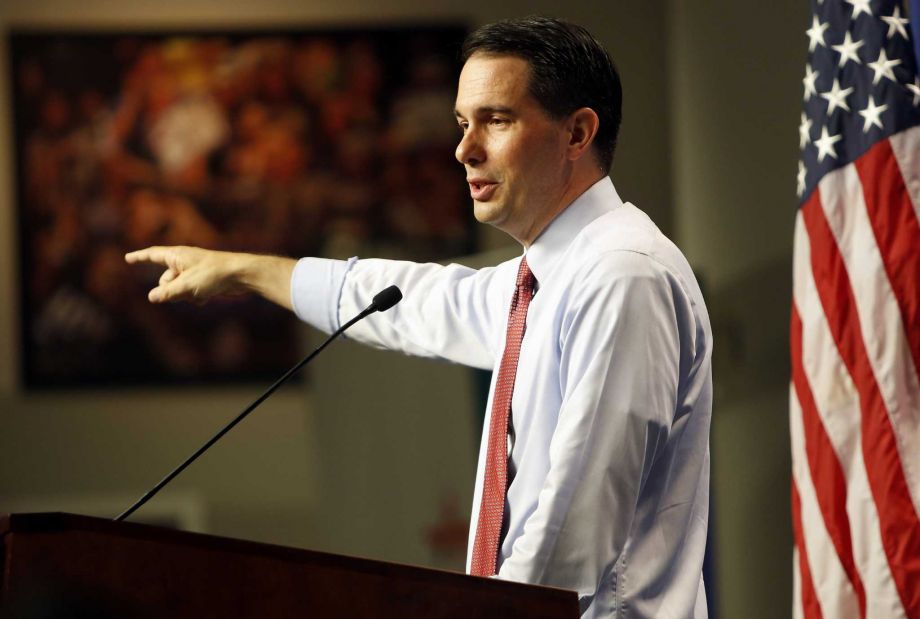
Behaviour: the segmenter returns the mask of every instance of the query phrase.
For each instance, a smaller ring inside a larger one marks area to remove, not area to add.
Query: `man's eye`
[[[490,119],[490,124],[495,125],[499,125],[499,126],[508,124],[508,122],[506,118],[498,117],[494,117]]]

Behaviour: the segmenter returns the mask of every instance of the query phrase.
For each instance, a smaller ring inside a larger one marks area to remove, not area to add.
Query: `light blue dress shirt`
[[[577,590],[584,617],[675,618],[707,616],[702,575],[708,512],[712,336],[708,316],[698,284],[685,258],[642,211],[620,199],[606,176],[566,208],[525,252],[538,284],[528,313],[512,403],[511,483],[507,493],[505,534],[498,559],[499,578]],[[306,258],[299,261],[292,276],[292,301],[298,317],[328,333],[365,308],[379,290],[396,283],[405,299],[388,312],[374,315],[350,329],[349,337],[370,345],[495,370],[503,352],[508,313],[520,257],[485,269],[370,259],[342,261]],[[469,562],[481,498],[494,373],[480,451],[470,530]]]

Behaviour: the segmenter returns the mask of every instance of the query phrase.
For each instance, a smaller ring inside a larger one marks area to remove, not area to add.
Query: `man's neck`
[[[586,191],[606,175],[597,168],[593,167],[574,171],[568,182],[564,185],[557,199],[551,202],[556,208],[546,209],[533,223],[529,229],[517,239],[526,250],[537,239],[553,220]]]

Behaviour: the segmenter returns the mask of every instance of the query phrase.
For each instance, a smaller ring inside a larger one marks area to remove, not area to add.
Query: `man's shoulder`
[[[605,287],[617,281],[636,278],[657,280],[661,285],[670,287],[675,282],[694,297],[698,289],[698,283],[689,262],[681,251],[655,224],[645,213],[630,203],[624,203],[619,207],[594,220],[582,230],[571,247],[570,262],[573,279],[580,280],[589,287]]]
[[[604,263],[617,262],[628,259],[623,254],[643,256],[648,260],[665,263],[669,262],[676,248],[645,213],[630,203],[625,204],[594,220],[582,230],[574,246],[582,261],[589,263],[597,261]]]

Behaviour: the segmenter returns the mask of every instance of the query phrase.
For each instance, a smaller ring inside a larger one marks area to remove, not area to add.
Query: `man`
[[[555,19],[529,18],[486,25],[466,39],[455,112],[462,134],[455,156],[466,168],[476,219],[502,229],[522,244],[524,256],[485,270],[381,260],[301,260],[212,252],[191,248],[151,248],[128,254],[128,262],[152,261],[168,267],[149,300],[200,299],[228,291],[251,290],[295,311],[300,318],[328,332],[361,310],[378,290],[395,283],[405,292],[404,302],[353,327],[351,338],[373,345],[494,370],[474,495],[468,563],[470,573],[578,590],[584,617],[703,617],[707,613],[701,575],[708,515],[708,437],[711,407],[711,331],[702,296],[687,261],[640,210],[620,200],[608,176],[621,114],[620,80],[605,50],[584,29]]]

